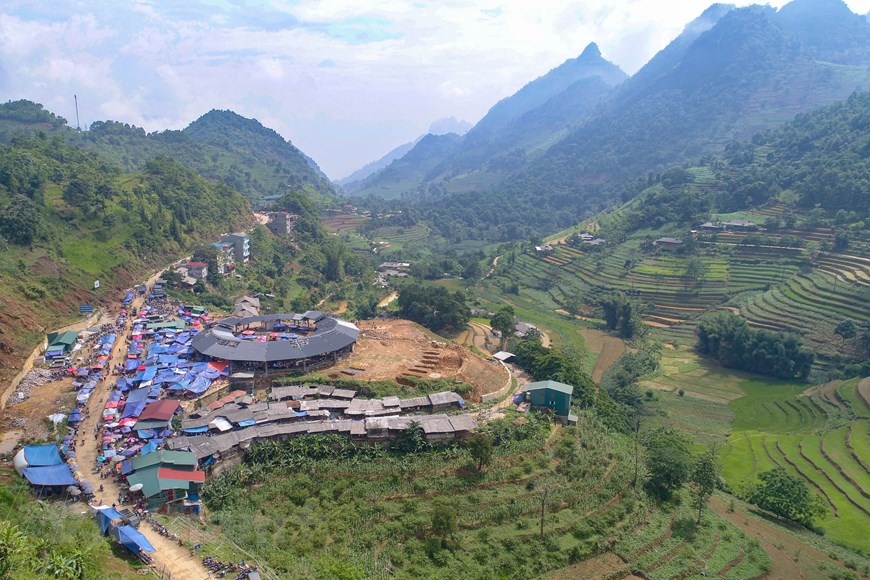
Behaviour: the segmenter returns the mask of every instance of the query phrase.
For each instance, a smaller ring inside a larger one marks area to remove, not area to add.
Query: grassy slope
[[[646,386],[659,390],[652,408],[660,411],[656,422],[681,428],[692,434],[699,443],[721,445],[722,477],[738,491],[754,480],[761,471],[782,467],[803,477],[816,493],[824,497],[831,513],[820,522],[828,538],[849,547],[867,551],[870,526],[870,501],[865,495],[869,476],[863,454],[870,452],[867,418],[839,409],[813,392],[806,396],[807,385],[764,379],[748,374],[725,371],[686,351],[666,351],[663,360],[664,375],[645,382]],[[857,402],[857,379],[842,383],[838,391],[843,400]],[[855,452],[851,453],[846,444],[846,434]],[[675,393],[682,388],[686,396],[680,397]]]

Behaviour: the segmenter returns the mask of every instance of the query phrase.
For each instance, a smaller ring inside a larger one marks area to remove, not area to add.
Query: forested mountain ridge
[[[447,239],[480,239],[498,241],[555,231],[605,207],[618,198],[633,195],[627,184],[635,179],[683,161],[695,162],[708,153],[721,152],[730,141],[741,140],[787,121],[800,113],[845,99],[855,91],[870,87],[870,49],[870,21],[851,13],[840,0],[804,0],[790,10],[756,6],[738,8],[715,4],[635,75],[614,89],[584,122],[537,156],[512,156],[513,163],[496,183],[487,168],[439,174],[437,182],[419,184],[415,191],[425,194],[420,210]],[[826,16],[816,22],[812,17],[813,9]],[[429,204],[425,196],[441,195]],[[497,211],[509,204],[511,212]],[[851,33],[840,35],[841,28]]]
[[[638,193],[626,203],[605,210],[576,227],[553,236],[551,253],[530,251],[521,256],[507,249],[507,267],[495,271],[494,283],[507,290],[518,283],[572,314],[595,307],[614,294],[621,294],[657,338],[677,344],[694,344],[698,320],[707,312],[723,309],[742,315],[755,330],[796,334],[816,355],[815,369],[826,375],[867,376],[870,341],[870,215],[870,92],[863,92],[834,105],[800,115],[778,128],[756,135],[752,140],[729,145],[721,156],[707,156],[698,166],[675,166],[632,183]],[[592,231],[607,242],[601,246],[586,245],[576,233]]]
[[[360,181],[346,183],[346,190],[353,195],[365,196],[370,194],[388,198],[423,196],[431,189],[436,196],[446,190],[440,185],[456,175],[472,172],[484,179],[483,184],[491,184],[524,164],[530,151],[546,147],[573,125],[580,122],[613,88],[628,77],[622,70],[602,57],[596,43],[590,43],[580,56],[566,61],[546,74],[528,83],[515,94],[500,101],[467,133],[451,148],[427,149],[413,150],[381,171]],[[476,187],[482,183],[472,179]]]
[[[97,152],[126,171],[138,171],[148,162],[159,156],[170,157],[207,178],[222,180],[253,201],[268,195],[281,194],[291,191],[303,191],[318,198],[331,199],[337,194],[331,183],[312,160],[273,130],[267,128],[254,119],[248,119],[230,111],[210,111],[183,130],[146,133],[144,129],[115,121],[99,121],[92,123],[88,131],[78,132],[68,127],[65,120],[28,101],[15,101],[0,105],[0,140],[7,140],[17,132],[47,131],[61,133],[69,142]]]
[[[208,242],[230,229],[248,226],[252,219],[247,203],[237,191],[222,183],[212,183],[167,157],[157,157],[143,164],[142,170],[131,174],[92,151],[68,144],[60,135],[17,135],[6,145],[0,145],[0,331],[0,376],[10,379],[13,368],[38,341],[46,328],[53,328],[77,317],[79,303],[113,303],[118,293],[155,267],[161,267],[199,242]],[[94,280],[100,280],[100,290],[94,290]]]

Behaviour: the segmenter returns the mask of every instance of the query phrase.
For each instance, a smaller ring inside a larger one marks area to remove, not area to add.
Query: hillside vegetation
[[[769,565],[766,555],[738,530],[709,512],[704,516],[716,523],[692,533],[691,504],[657,510],[634,487],[630,445],[626,437],[608,430],[585,412],[576,427],[558,428],[539,415],[493,421],[480,428],[495,441],[495,453],[485,469],[478,472],[468,448],[427,449],[415,446],[412,436],[400,444],[406,451],[386,452],[377,447],[355,447],[344,439],[304,438],[250,448],[243,465],[209,483],[205,492],[213,523],[282,574],[320,578],[367,578],[388,575],[400,578],[451,578],[534,577],[551,570],[567,570],[592,556],[608,552],[619,554],[612,573],[622,575],[641,567],[653,578],[665,578],[705,568],[710,572],[727,571],[740,565],[738,577],[759,575]],[[259,486],[265,478],[275,485]],[[544,528],[540,528],[542,504]]]
[[[63,137],[40,134],[33,136],[17,135],[8,145],[0,146],[0,296],[4,306],[0,315],[0,339],[7,348],[19,353],[31,350],[45,328],[51,328],[78,316],[79,303],[107,303],[116,299],[116,292],[130,285],[154,267],[161,267],[197,242],[209,240],[234,227],[243,226],[250,220],[247,202],[228,185],[211,183],[165,156],[145,163],[141,171],[130,174],[98,155],[66,143]],[[94,280],[100,280],[101,289],[94,291]]]
[[[248,119],[230,111],[211,110],[182,130],[147,133],[141,128],[110,120],[93,122],[88,131],[78,132],[66,126],[66,120],[43,109],[41,105],[27,101],[15,101],[0,105],[0,139],[6,140],[16,132],[43,131],[62,135],[68,142],[95,152],[127,172],[141,171],[147,163],[159,157],[168,157],[207,178],[222,181],[254,201],[270,195],[281,195],[290,191],[302,191],[324,200],[333,198],[335,192],[330,182],[313,161],[273,130],[266,128],[254,119]]]
[[[870,21],[853,13],[839,0],[798,0],[782,10],[757,6],[737,8],[715,4],[631,78],[605,93],[589,93],[584,105],[576,102],[569,107],[584,112],[569,123],[557,113],[576,97],[581,81],[550,99],[541,109],[549,114],[536,117],[541,126],[511,132],[524,117],[490,131],[481,126],[471,130],[450,158],[425,157],[427,166],[437,169],[421,171],[409,167],[379,190],[369,182],[364,193],[396,197],[387,185],[402,183],[401,190],[412,197],[427,223],[449,240],[481,239],[491,241],[522,239],[558,230],[607,207],[615,200],[631,198],[638,190],[632,181],[683,162],[697,163],[700,157],[723,152],[728,144],[777,126],[800,113],[837,102],[870,86]],[[503,108],[514,99],[522,102],[524,89],[498,105]],[[539,136],[532,145],[523,139],[529,133]],[[472,139],[483,132],[489,136],[484,140]],[[403,163],[409,164],[413,150]],[[404,161],[394,162],[396,170]]]
[[[575,313],[596,307],[607,293],[620,292],[629,298],[653,333],[675,344],[693,344],[696,324],[703,313],[723,307],[739,313],[756,329],[793,332],[822,357],[816,362],[824,368],[861,357],[867,347],[861,330],[870,320],[866,304],[870,294],[870,234],[867,228],[870,204],[870,156],[865,150],[870,142],[870,93],[861,93],[840,104],[803,115],[779,129],[757,136],[751,143],[733,144],[722,158],[707,158],[703,167],[677,167],[644,180],[642,191],[627,203],[558,235],[551,253],[536,252],[523,245],[510,246],[495,272],[494,283],[506,290],[517,280],[530,292],[543,292],[554,306]],[[753,221],[749,228],[690,232],[706,220],[723,221],[738,219]],[[586,230],[607,240],[603,249],[585,245],[574,233]],[[683,244],[672,250],[654,244],[658,237],[680,238]],[[842,336],[834,332],[841,323],[852,324],[860,331]]]

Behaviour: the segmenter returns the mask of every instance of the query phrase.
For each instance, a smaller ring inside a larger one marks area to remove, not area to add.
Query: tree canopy
[[[712,357],[724,367],[733,368],[769,375],[785,379],[799,378],[804,379],[808,376],[814,360],[814,353],[801,347],[800,337],[790,334],[751,329],[744,319],[730,312],[716,312],[702,318],[698,328],[698,352]]]

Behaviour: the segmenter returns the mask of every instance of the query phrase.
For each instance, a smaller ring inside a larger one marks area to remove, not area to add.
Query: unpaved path
[[[620,339],[602,331],[595,329],[584,329],[580,332],[586,342],[587,351],[600,353],[592,370],[592,378],[596,383],[600,382],[603,375],[616,361],[626,350],[625,343]]]
[[[397,299],[398,299],[399,295],[397,291],[393,291],[386,297],[380,301],[377,305],[378,308],[384,308]]]
[[[86,407],[89,412],[80,427],[78,433],[79,443],[76,450],[78,464],[83,476],[91,482],[97,491],[102,484],[104,488],[103,492],[96,491],[96,498],[103,504],[110,505],[118,502],[121,489],[111,478],[102,480],[92,470],[97,465],[96,458],[101,452],[100,446],[101,440],[94,437],[94,430],[98,420],[102,415],[105,401],[113,386],[113,379],[110,374],[102,380],[92,395]],[[198,579],[206,577],[207,571],[200,562],[192,557],[188,549],[156,533],[147,523],[143,523],[138,529],[157,550],[152,555],[156,568],[163,569],[175,579]],[[118,338],[112,352],[107,370],[123,363],[126,356],[126,337],[130,330],[132,317],[128,317],[126,327],[118,333]],[[141,308],[144,302],[144,296],[137,296],[130,307]],[[159,276],[159,272],[148,281],[150,286]],[[85,444],[81,445],[83,439]]]

